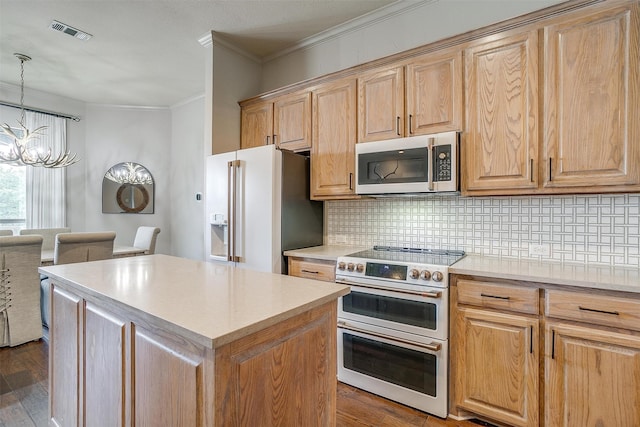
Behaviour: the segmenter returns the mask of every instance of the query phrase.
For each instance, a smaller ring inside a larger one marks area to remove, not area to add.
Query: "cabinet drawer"
[[[335,262],[330,261],[312,260],[296,258],[290,257],[288,261],[289,271],[289,275],[298,277],[309,278],[331,282],[335,282]]]
[[[606,326],[617,327],[636,330],[640,330],[640,300],[589,294],[568,291],[548,290],[546,294],[545,309],[545,316],[579,321]]]
[[[537,288],[531,288],[485,282],[466,280],[457,280],[458,296],[458,303],[490,308],[501,309],[530,314],[539,314],[539,293]]]

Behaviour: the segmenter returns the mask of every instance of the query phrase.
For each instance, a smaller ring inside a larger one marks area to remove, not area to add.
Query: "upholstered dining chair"
[[[2,229],[1,231],[0,229],[0,236],[12,236],[14,231],[6,229]]]
[[[116,236],[116,232],[73,232],[69,233],[58,233],[55,238],[54,257],[54,265],[93,261],[109,259],[113,258],[113,251],[114,241]],[[42,310],[42,320],[44,325],[48,327],[50,318],[49,305],[49,299],[50,280],[46,278],[41,280]]]
[[[55,238],[57,234],[62,233],[67,233],[72,232],[70,228],[63,227],[61,228],[46,228],[28,229],[24,229],[20,230],[20,235],[41,235],[43,238],[42,251],[53,251],[55,246]]]
[[[141,249],[145,249],[145,255],[154,254],[156,245],[157,235],[160,233],[161,229],[157,227],[144,226],[140,226],[137,230],[134,240],[133,246]]]
[[[42,236],[2,236],[0,240],[0,346],[16,346],[42,337],[42,329],[38,267],[40,267],[42,240]]]

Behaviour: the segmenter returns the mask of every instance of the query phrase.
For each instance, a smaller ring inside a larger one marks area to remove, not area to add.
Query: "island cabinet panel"
[[[546,427],[575,426],[630,427],[640,425],[640,336],[556,322],[549,322],[546,326],[545,353]]]
[[[249,426],[335,426],[336,388],[336,368],[335,364],[336,340],[336,301],[217,349],[216,354],[216,425]]]
[[[82,326],[84,301],[76,296],[52,285],[50,289],[51,295],[51,307],[50,324],[55,326],[50,331],[49,384],[49,406],[50,424],[67,427],[79,426],[82,419],[82,407],[79,403],[82,392],[80,379],[83,368],[83,358],[81,354],[82,345]]]
[[[555,24],[544,28],[545,57],[544,84],[545,98],[544,119],[545,123],[544,138],[546,157],[543,186],[548,188],[565,187],[599,187],[606,192],[606,186],[625,185],[636,185],[640,183],[640,119],[640,74],[637,67],[640,62],[640,6],[637,1],[591,14],[578,13],[564,17]]]
[[[538,32],[534,30],[497,39],[492,36],[488,42],[475,44],[465,50],[466,112],[466,128],[463,156],[466,175],[463,179],[463,190],[468,194],[482,190],[509,189],[531,190],[536,188],[538,180],[536,170],[538,154]]]
[[[134,392],[134,425],[153,426],[205,426],[204,411],[204,378],[203,359],[201,355],[191,354],[178,346],[140,327],[134,327],[134,362],[133,366]]]
[[[85,309],[85,334],[84,357],[85,361],[84,382],[84,418],[85,424],[92,425],[98,419],[103,425],[116,426],[126,425],[127,410],[125,400],[127,381],[127,355],[125,349],[125,344],[128,330],[127,323],[91,303],[87,302]]]
[[[538,426],[538,383],[539,369],[538,334],[539,320],[535,318],[460,307],[457,313],[456,336],[456,371],[460,375],[452,386],[457,391],[457,407],[515,426]]]

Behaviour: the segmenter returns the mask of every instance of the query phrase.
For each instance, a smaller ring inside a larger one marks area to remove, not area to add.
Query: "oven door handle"
[[[418,343],[416,342],[399,339],[396,337],[367,330],[363,329],[350,325],[343,321],[337,321],[337,327],[343,329],[361,333],[367,335],[388,340],[394,342],[402,344],[416,346],[434,352],[438,352],[441,348],[441,344],[433,342],[429,344]]]
[[[363,288],[393,292],[411,295],[432,298],[441,298],[442,292],[437,291],[435,292],[423,292],[407,290],[378,286],[373,286],[366,284],[357,283],[340,279],[338,279],[334,282],[341,284],[355,286]]]

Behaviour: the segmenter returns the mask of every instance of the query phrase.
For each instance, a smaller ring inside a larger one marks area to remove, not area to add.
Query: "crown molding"
[[[183,106],[200,99],[204,99],[205,98],[205,94],[204,93],[202,94],[196,95],[178,102],[170,106],[169,108],[173,110],[174,109]]]
[[[263,63],[271,61],[275,59],[292,53],[299,50],[309,49],[345,35],[390,19],[398,15],[406,13],[414,9],[422,7],[426,5],[439,2],[441,0],[399,0],[395,2],[348,21],[301,40],[293,45],[280,51],[262,58]]]
[[[262,64],[263,60],[259,57],[235,45],[215,31],[211,31],[198,39],[198,41],[203,47],[216,46],[221,46],[239,54],[259,64]]]

